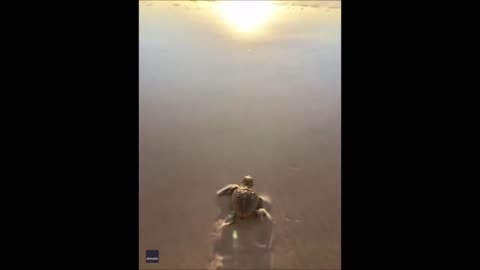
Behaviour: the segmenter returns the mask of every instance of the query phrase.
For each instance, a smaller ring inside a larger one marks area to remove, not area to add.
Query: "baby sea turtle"
[[[225,196],[232,196],[236,190],[240,188],[244,188],[253,189],[254,183],[254,182],[253,178],[249,175],[248,175],[243,178],[241,183],[239,184],[230,184],[221,189],[216,193],[218,199],[219,198]],[[256,196],[258,197],[256,209],[260,209],[265,207],[263,198],[260,196]],[[231,204],[230,210],[235,210],[231,207],[234,207]]]
[[[234,224],[237,220],[237,218],[244,219],[253,218],[258,219],[262,219],[266,218],[271,220],[271,217],[267,210],[260,206],[261,197],[257,195],[254,190],[245,186],[240,186],[233,191],[232,198],[233,212],[225,221],[225,225],[229,225]]]
[[[247,218],[253,215],[258,218],[263,218],[265,217],[271,219],[270,215],[264,207],[264,202],[262,198],[253,190],[253,178],[250,176],[245,176],[242,181],[240,185],[234,184],[228,185],[217,192],[217,196],[231,196],[231,209],[233,212],[228,218],[227,216],[225,223],[227,224],[231,224],[235,223],[237,217],[243,219]]]
[[[246,176],[245,176],[240,184],[231,184],[226,186],[217,192],[217,196],[230,195],[232,195],[235,190],[241,186],[251,188],[253,188],[254,182],[252,177],[248,175]]]

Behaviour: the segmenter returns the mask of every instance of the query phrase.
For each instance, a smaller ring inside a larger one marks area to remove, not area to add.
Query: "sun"
[[[273,13],[274,5],[269,1],[260,1],[223,1],[217,2],[219,13],[225,22],[231,26],[236,31],[244,33],[249,33],[257,31],[270,19]]]

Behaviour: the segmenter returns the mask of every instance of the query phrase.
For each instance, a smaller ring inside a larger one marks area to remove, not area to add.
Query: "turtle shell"
[[[232,197],[232,202],[234,210],[237,216],[242,218],[250,216],[255,210],[257,206],[259,199],[258,195],[252,189],[244,187],[239,187],[233,192]]]

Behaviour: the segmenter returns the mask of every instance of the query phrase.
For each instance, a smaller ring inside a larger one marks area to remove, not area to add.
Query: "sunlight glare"
[[[217,2],[218,4],[219,12],[225,22],[232,26],[236,30],[243,33],[250,33],[256,31],[269,20],[273,13],[274,5],[269,1],[260,1],[225,1]]]

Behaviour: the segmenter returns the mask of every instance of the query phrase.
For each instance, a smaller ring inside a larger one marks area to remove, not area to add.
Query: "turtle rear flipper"
[[[231,225],[235,223],[236,221],[236,216],[235,214],[232,214],[228,215],[225,219],[223,223],[223,225]]]
[[[262,220],[272,221],[272,217],[268,211],[266,209],[262,208],[261,209],[257,209],[256,212],[257,217],[261,219]]]
[[[262,209],[262,208],[270,212],[272,211],[272,205],[271,198],[267,195],[263,194],[258,196],[259,198],[258,204],[256,209]]]

